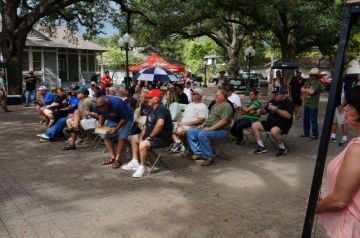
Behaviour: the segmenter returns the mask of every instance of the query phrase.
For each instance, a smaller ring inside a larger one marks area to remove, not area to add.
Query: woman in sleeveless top
[[[349,93],[346,98],[348,104],[344,109],[346,122],[354,127],[357,131],[358,137],[353,139],[343,151],[327,165],[327,174],[325,191],[322,198],[320,198],[317,207],[317,211],[329,237],[334,238],[356,238],[360,237],[360,87],[354,87]]]

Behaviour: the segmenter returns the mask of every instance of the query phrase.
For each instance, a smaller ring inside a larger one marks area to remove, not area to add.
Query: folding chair
[[[266,138],[264,142],[265,143],[267,142],[265,141],[270,141],[272,145],[273,144],[276,148],[277,146],[277,144],[272,137],[270,132],[266,132]],[[291,150],[289,146],[286,142],[286,139],[288,134],[282,134],[282,136],[281,134],[282,142],[285,146],[285,147],[289,153]]]
[[[148,171],[147,176],[151,173],[159,161],[162,165],[162,166],[171,171],[174,169],[166,162],[161,158],[162,153],[167,153],[166,147],[163,147],[159,148],[151,149],[149,155],[147,162],[149,164],[150,168]]]

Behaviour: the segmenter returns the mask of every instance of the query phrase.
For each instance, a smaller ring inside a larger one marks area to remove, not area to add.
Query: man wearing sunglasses
[[[133,122],[133,113],[129,106],[124,101],[117,97],[113,96],[105,96],[96,99],[96,106],[98,110],[99,117],[99,121],[98,128],[107,127],[111,129],[105,134],[101,134],[100,136],[104,141],[107,148],[110,154],[110,159],[101,163],[104,165],[112,164],[112,168],[116,169],[121,166],[121,157],[123,150],[125,144],[128,137],[129,130]],[[118,142],[117,149],[115,153],[112,139],[117,138]]]

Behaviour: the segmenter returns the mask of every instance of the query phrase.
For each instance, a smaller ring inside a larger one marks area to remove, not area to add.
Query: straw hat
[[[309,75],[318,75],[320,73],[318,68],[313,68],[309,71]]]

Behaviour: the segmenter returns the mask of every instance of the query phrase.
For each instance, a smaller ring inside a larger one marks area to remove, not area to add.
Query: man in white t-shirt
[[[183,91],[187,96],[188,97],[188,101],[189,103],[192,102],[192,96],[191,81],[189,80],[187,81],[186,81],[184,90]]]
[[[190,128],[197,127],[203,124],[208,116],[208,110],[207,106],[203,103],[202,104],[201,100],[203,93],[202,88],[197,88],[192,91],[192,96],[193,102],[187,105],[183,114],[180,120],[176,124],[175,133],[173,134],[173,138],[174,142],[170,148],[170,152],[184,152],[185,148],[181,138],[186,135],[186,131]]]
[[[230,85],[227,90],[229,97],[228,95],[228,100],[232,103],[235,109],[236,110],[240,109],[242,107],[241,102],[239,95],[237,95],[234,91],[234,89],[232,85]]]

